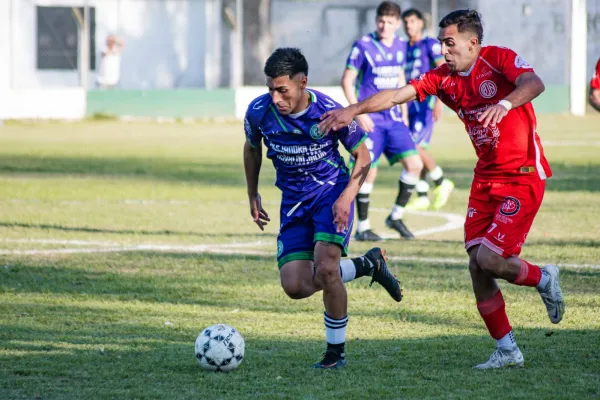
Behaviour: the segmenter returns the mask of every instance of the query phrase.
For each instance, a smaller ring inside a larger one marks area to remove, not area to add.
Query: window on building
[[[83,18],[83,7],[49,7],[37,6],[37,69],[44,70],[50,69],[71,70],[77,70],[79,55],[79,26],[77,14]],[[90,70],[96,70],[95,31],[95,8],[90,6],[90,35],[89,39],[90,61],[89,59]]]

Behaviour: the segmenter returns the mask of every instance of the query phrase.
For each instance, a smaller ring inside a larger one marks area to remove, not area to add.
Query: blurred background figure
[[[590,83],[589,98],[589,103],[595,110],[600,112],[600,58],[599,58],[595,69],[594,74]]]
[[[98,75],[96,82],[99,88],[108,89],[117,87],[120,77],[121,54],[124,47],[124,41],[116,35],[109,35],[106,40],[106,49],[101,54],[100,66]]]

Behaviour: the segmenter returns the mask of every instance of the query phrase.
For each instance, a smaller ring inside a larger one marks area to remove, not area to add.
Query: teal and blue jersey
[[[267,157],[272,160],[276,173],[276,185],[282,192],[282,203],[299,202],[310,199],[321,194],[338,185],[347,185],[350,179],[350,173],[339,150],[339,142],[351,153],[368,137],[355,121],[338,131],[326,135],[318,130],[321,115],[328,111],[343,107],[328,96],[312,89],[306,89],[310,96],[310,103],[307,109],[297,114],[281,115],[273,103],[269,94],[262,95],[251,102],[246,113],[244,124],[246,139],[253,147],[260,146],[263,140],[267,150]]]
[[[403,39],[396,37],[391,46],[387,46],[380,41],[375,33],[370,33],[355,42],[347,59],[346,67],[357,71],[356,88],[357,99],[361,101],[382,90],[398,88],[400,74],[405,66],[407,42]],[[392,107],[392,109],[370,114],[374,121],[389,120],[401,121],[401,111],[399,106]]]

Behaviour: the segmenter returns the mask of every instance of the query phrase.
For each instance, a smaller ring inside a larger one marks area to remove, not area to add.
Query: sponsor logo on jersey
[[[319,129],[318,124],[314,124],[311,128],[310,131],[310,135],[314,140],[318,140],[324,137],[324,132],[320,132]]]
[[[497,126],[491,126],[491,125],[486,128],[481,125],[474,126],[469,126],[468,133],[474,145],[478,147],[488,145],[491,147],[495,147],[499,141],[500,136],[500,132]]]
[[[247,118],[244,118],[244,127],[246,136],[249,138],[252,136],[252,131],[251,126]]]
[[[328,98],[326,98],[324,104],[326,108],[335,108],[336,106],[335,102],[332,100]]]
[[[475,208],[469,207],[467,211],[467,214],[468,218],[473,218],[477,211]]]
[[[393,60],[393,54],[389,53],[387,55],[387,60],[389,61]]]
[[[531,65],[521,57],[518,55],[517,55],[514,63],[516,68],[531,68]]]
[[[356,121],[354,119],[348,126],[349,134],[353,134],[357,130],[357,126],[358,126]]]
[[[398,51],[396,54],[396,59],[397,63],[402,63],[404,59],[404,53],[402,51]]]
[[[505,234],[503,234],[499,232],[498,232],[495,239],[499,242],[504,243]]]
[[[505,224],[512,224],[514,220],[506,216],[500,214],[496,214],[494,220],[498,221]]]
[[[353,60],[354,60],[359,56],[360,52],[359,48],[355,46],[352,50],[351,52],[350,59]]]
[[[482,72],[477,75],[476,74],[476,79],[480,79],[488,77],[491,75],[492,75],[492,70],[486,67],[485,66],[482,70]]]
[[[495,83],[493,81],[489,80],[485,80],[480,84],[479,88],[479,92],[481,96],[487,99],[494,97],[494,96],[497,92],[497,87]]]
[[[378,54],[375,55],[375,61],[379,62],[383,61],[383,59],[382,55],[378,53]]]
[[[292,133],[297,135],[301,135],[302,133],[302,131],[296,128],[294,129],[293,129]]]
[[[510,196],[507,196],[503,201],[500,207],[500,213],[503,215],[508,216],[512,216],[518,213],[520,209],[520,204],[519,200],[514,197]]]

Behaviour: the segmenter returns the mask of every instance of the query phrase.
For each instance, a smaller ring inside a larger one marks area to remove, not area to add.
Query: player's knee
[[[306,292],[304,289],[304,285],[299,281],[283,281],[282,284],[283,289],[287,296],[293,299],[302,299],[307,297]]]
[[[478,266],[484,271],[493,275],[497,275],[498,271],[502,267],[504,259],[499,255],[493,252],[482,246],[478,252],[476,258]]]
[[[413,155],[415,156],[411,156],[406,159],[406,170],[409,174],[419,177],[424,166],[421,157],[418,155]]]

